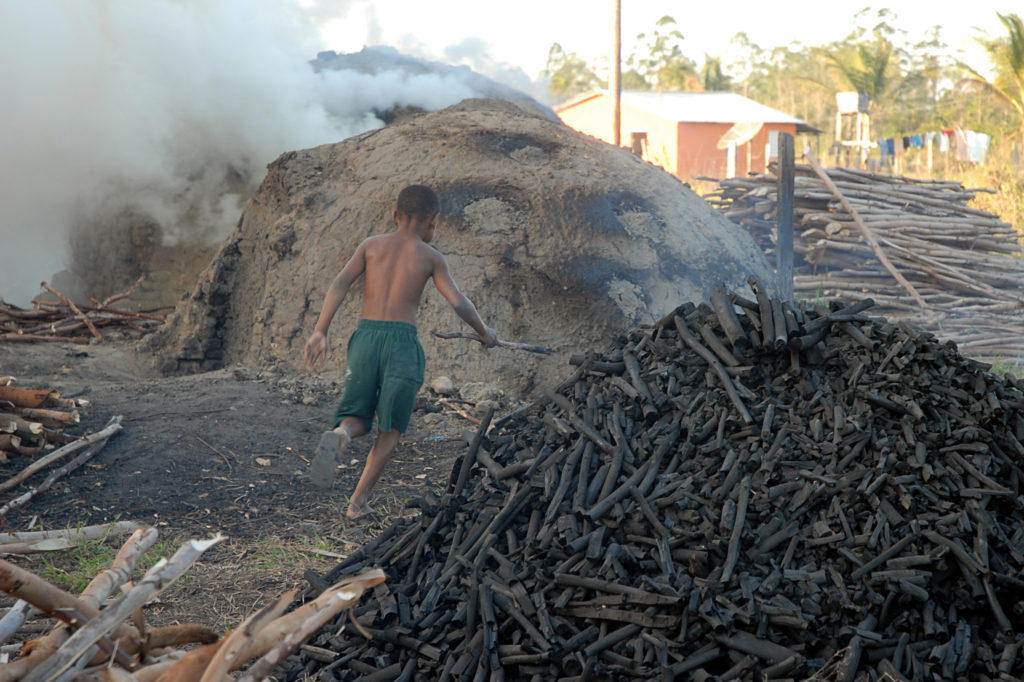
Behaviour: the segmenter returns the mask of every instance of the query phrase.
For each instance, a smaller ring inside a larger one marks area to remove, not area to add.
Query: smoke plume
[[[221,240],[237,219],[245,198],[263,178],[266,165],[284,151],[333,142],[383,124],[374,113],[401,105],[433,110],[484,93],[479,76],[468,69],[408,69],[394,50],[364,50],[360,55],[369,64],[377,52],[392,61],[372,67],[327,62],[342,57],[328,52],[313,60],[320,47],[311,14],[291,0],[141,0],[130,2],[95,0],[35,0],[30,3],[0,3],[0,59],[5,66],[5,97],[0,112],[0,297],[21,305],[39,291],[39,281],[68,266],[70,245],[94,241],[93,232],[125,215],[142,216],[144,225],[157,227],[162,242]]]

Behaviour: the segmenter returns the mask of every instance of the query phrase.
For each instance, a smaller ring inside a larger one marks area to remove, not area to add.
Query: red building
[[[799,119],[732,92],[679,92],[625,91],[621,94],[621,143],[685,181],[701,176],[720,178],[745,175],[751,172],[765,172],[769,159],[773,157],[778,131],[792,134],[821,132]],[[554,108],[562,121],[570,127],[608,142],[613,142],[613,97],[608,91],[594,91],[577,97]]]

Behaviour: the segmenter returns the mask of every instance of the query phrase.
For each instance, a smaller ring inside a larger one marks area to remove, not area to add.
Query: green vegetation
[[[556,97],[565,99],[601,86],[602,81],[586,62],[574,53],[566,53],[559,43],[554,43],[549,50],[547,66],[540,76],[548,81],[550,92]]]
[[[316,550],[331,552],[334,548],[328,542],[318,537],[298,536],[290,540],[284,540],[277,538],[266,538],[256,543],[249,551],[253,564],[255,568],[267,571],[292,570],[299,566],[303,567],[323,562],[317,561]]]
[[[991,365],[989,372],[998,377],[1003,377],[1007,374],[1016,379],[1024,378],[1024,367],[1019,363],[1015,361],[1002,358],[996,358],[992,359],[987,359],[986,362]]]
[[[995,73],[994,78],[990,81],[968,65],[960,64],[961,68],[967,72],[967,76],[959,85],[961,91],[977,88],[994,96],[996,100],[1006,105],[1016,113],[1018,128],[1015,135],[1024,138],[1024,23],[1017,14],[1003,15],[999,14],[999,18],[1007,32],[1007,36],[999,38],[983,38],[979,40],[986,50]]]
[[[49,582],[74,594],[80,594],[95,576],[110,567],[117,551],[108,540],[101,539],[87,541],[71,550],[49,554],[43,554],[39,558],[43,566],[37,570],[38,575]]]
[[[664,16],[657,22],[655,30],[651,35],[639,34],[636,39],[645,46],[626,58],[623,79],[623,88],[672,91],[703,90],[695,63],[685,56],[682,50],[683,34],[675,28],[676,22],[671,16]]]
[[[685,54],[685,37],[671,16],[662,17],[651,30],[636,37],[637,50],[623,59],[622,88],[672,91],[731,90],[798,117],[823,131],[816,143],[819,155],[831,148],[835,126],[835,92],[862,91],[871,95],[871,135],[874,139],[961,128],[991,135],[986,164],[967,163],[936,153],[930,171],[921,149],[914,149],[904,157],[901,173],[917,177],[933,176],[959,180],[967,186],[995,189],[997,194],[979,196],[977,207],[992,211],[1024,232],[1024,91],[1024,22],[1018,14],[997,15],[1005,31],[997,35],[977,35],[988,57],[988,64],[967,64],[956,58],[938,26],[931,28],[923,39],[913,40],[898,26],[898,17],[890,9],[866,9],[854,14],[849,33],[843,39],[820,45],[795,44],[765,48],[754,44],[744,32],[735,35],[730,45],[737,58],[724,65],[721,56],[705,55],[702,68]],[[546,75],[554,97],[563,99],[606,84],[607,63],[593,67],[555,43],[550,50]]]
[[[75,594],[81,593],[94,577],[110,567],[125,537],[88,540],[69,550],[41,554],[36,557],[40,564],[38,568],[33,568],[39,576],[59,587]],[[161,559],[171,557],[180,546],[168,541],[159,541],[139,558],[136,575],[140,576]],[[187,583],[189,579],[187,574],[181,578],[182,583]]]

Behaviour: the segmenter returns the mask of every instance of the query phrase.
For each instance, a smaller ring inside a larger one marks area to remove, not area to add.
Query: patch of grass
[[[73,548],[61,551],[41,554],[34,560],[40,562],[38,567],[29,567],[38,575],[52,584],[75,594],[81,593],[94,577],[111,566],[126,537],[106,538],[95,540],[88,540]],[[143,554],[137,562],[135,577],[141,576],[162,558],[168,558],[176,552],[180,545],[173,542],[164,540],[157,543]],[[189,575],[185,573],[178,582],[189,583]]]
[[[1024,178],[1019,161],[1015,161],[1011,145],[1004,145],[992,150],[985,164],[962,164],[957,168],[959,177],[953,176],[969,188],[980,187],[995,190],[995,193],[980,192],[972,203],[974,207],[989,211],[999,216],[1002,220],[1011,224],[1017,232],[1024,232]]]
[[[984,360],[984,361],[991,365],[990,372],[999,377],[1003,377],[1008,374],[1015,379],[1019,379],[1024,377],[1024,365],[1018,360],[1007,358],[993,358]]]
[[[299,536],[289,540],[273,537],[259,540],[247,553],[256,568],[269,571],[302,569],[311,567],[315,568],[327,563],[336,563],[336,559],[319,554],[315,550],[337,552],[330,543],[318,536]]]
[[[74,594],[81,593],[95,576],[110,566],[118,550],[110,545],[106,539],[86,541],[74,548],[59,552],[41,554],[39,559],[43,565],[35,572],[41,577],[54,585]]]

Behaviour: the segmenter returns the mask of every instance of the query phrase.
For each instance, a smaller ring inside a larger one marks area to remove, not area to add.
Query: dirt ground
[[[342,384],[336,367],[326,367],[324,373],[284,374],[241,366],[198,375],[167,378],[156,374],[138,343],[105,341],[96,345],[40,344],[0,344],[0,375],[13,375],[21,387],[58,389],[64,397],[88,398],[81,425],[66,432],[77,435],[100,430],[114,414],[123,416],[123,428],[94,459],[3,520],[4,530],[56,529],[128,519],[157,526],[168,555],[188,538],[206,538],[220,532],[229,538],[208,552],[187,577],[148,608],[154,622],[188,622],[227,627],[290,587],[305,585],[302,573],[308,568],[324,573],[400,515],[418,514],[417,500],[441,487],[477,426],[453,407],[472,417],[474,406],[451,397],[441,400],[425,385],[409,430],[370,502],[385,518],[356,524],[344,518],[348,495],[356,483],[373,435],[356,441],[331,490],[323,491],[302,482],[300,476],[330,418]],[[14,558],[33,570],[45,563],[72,562],[72,557]],[[0,474],[5,480],[28,464],[22,457],[0,464]],[[45,472],[29,479],[29,485],[45,477]]]

